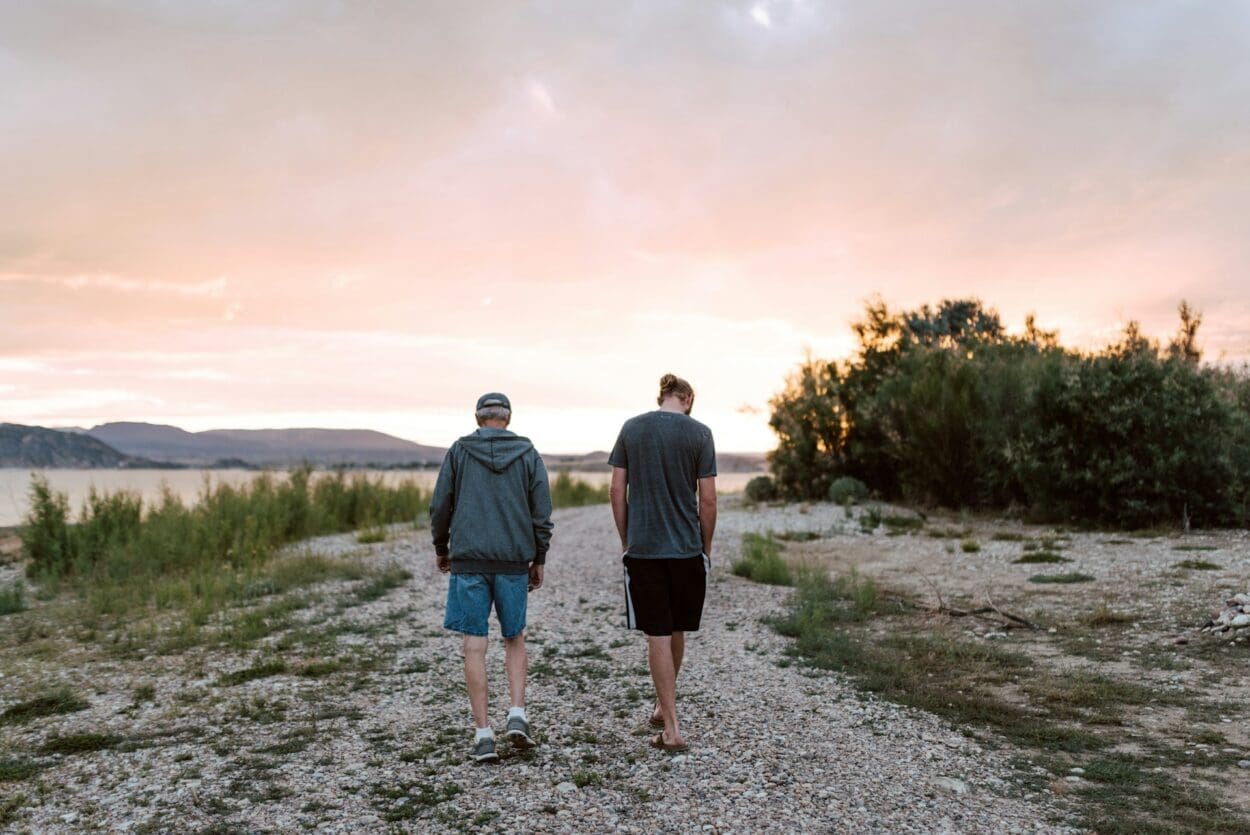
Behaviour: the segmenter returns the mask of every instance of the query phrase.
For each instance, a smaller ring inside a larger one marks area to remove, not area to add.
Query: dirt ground
[[[1055,671],[1089,671],[1173,695],[1183,706],[1145,707],[1127,718],[1124,735],[1177,750],[1183,759],[1177,766],[1205,777],[1234,806],[1250,809],[1250,768],[1234,764],[1250,760],[1250,677],[1244,675],[1250,656],[1250,630],[1218,637],[1198,629],[1235,593],[1250,591],[1250,531],[1155,532],[1136,534],[1067,531],[964,516],[919,516],[906,509],[879,507],[885,523],[869,532],[859,522],[867,509],[810,539],[780,531],[788,561],[826,566],[834,576],[852,571],[874,580],[884,590],[901,593],[931,614],[921,616],[923,626],[961,630],[1020,652]],[[951,617],[943,609],[970,610],[991,606],[1037,625],[1034,631],[990,611],[983,616]],[[1038,575],[1084,574],[1077,582],[1035,582]],[[1050,562],[1017,562],[1043,554]]]

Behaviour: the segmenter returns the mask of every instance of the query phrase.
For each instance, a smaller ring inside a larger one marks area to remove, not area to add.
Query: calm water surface
[[[250,482],[259,472],[251,470],[91,470],[51,469],[41,470],[0,468],[0,527],[19,525],[26,512],[31,476],[36,472],[47,478],[52,488],[68,495],[71,508],[76,515],[92,486],[100,492],[123,490],[138,492],[147,500],[157,499],[165,485],[188,503],[193,503],[207,484],[226,483],[235,485]],[[389,484],[411,480],[426,488],[432,488],[437,474],[436,470],[392,471],[362,471]],[[729,473],[718,478],[718,493],[739,492],[756,473]],[[610,477],[610,470],[571,473],[576,477],[597,485],[607,483]],[[285,478],[285,472],[274,472],[276,478]]]

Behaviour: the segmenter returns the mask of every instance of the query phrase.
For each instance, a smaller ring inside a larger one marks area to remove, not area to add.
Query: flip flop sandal
[[[658,707],[658,703],[653,706],[653,710],[648,720],[648,725],[653,728],[663,729],[664,725],[663,717],[657,718],[654,711]]]
[[[662,750],[666,752],[675,753],[688,751],[688,745],[684,744],[671,744],[664,742],[662,732],[651,739],[650,743],[652,747]]]

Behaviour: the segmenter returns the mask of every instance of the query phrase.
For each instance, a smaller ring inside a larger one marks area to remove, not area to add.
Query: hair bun
[[[678,378],[673,373],[668,373],[663,375],[660,381],[661,388],[668,388],[677,382]]]

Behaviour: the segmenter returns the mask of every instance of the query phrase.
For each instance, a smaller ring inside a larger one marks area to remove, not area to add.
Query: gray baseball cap
[[[495,406],[504,408],[511,411],[510,401],[506,395],[496,392],[490,392],[482,395],[477,401],[475,411],[479,411],[487,407]]]

